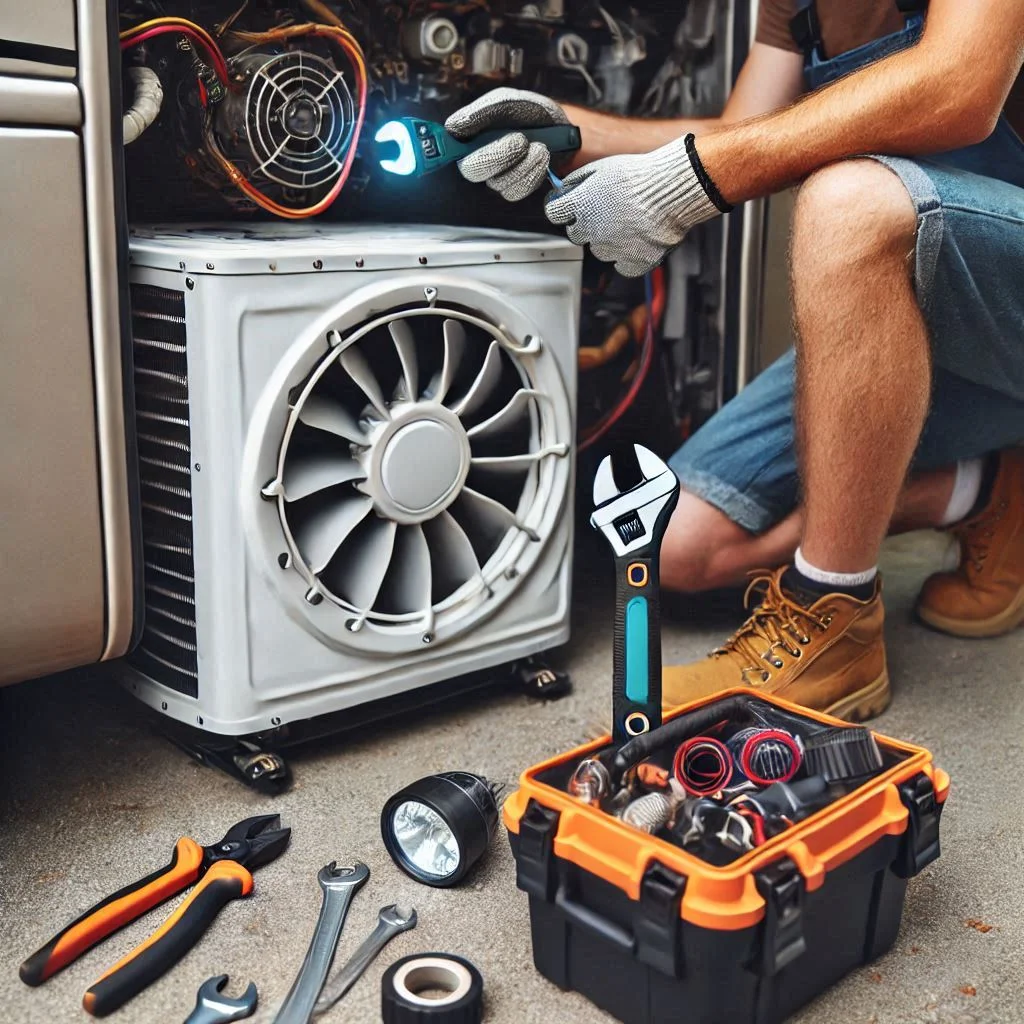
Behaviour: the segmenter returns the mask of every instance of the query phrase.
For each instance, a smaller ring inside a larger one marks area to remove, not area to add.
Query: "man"
[[[743,202],[799,183],[790,255],[797,356],[784,356],[705,425],[671,461],[685,488],[664,543],[662,577],[667,586],[691,590],[733,582],[760,565],[783,566],[759,576],[760,603],[737,633],[706,661],[665,669],[665,703],[677,703],[745,683],[856,721],[881,712],[889,702],[877,553],[888,530],[951,526],[961,542],[960,566],[928,579],[917,605],[922,620],[963,637],[998,635],[1024,622],[1024,448],[1024,361],[1024,5],[1017,0],[897,2],[890,0],[762,0],[756,41],[721,118],[699,122],[627,120],[558,104],[535,94],[499,89],[452,115],[448,129],[464,138],[488,128],[575,122],[583,129],[582,163],[546,201],[547,218],[627,276],[645,274],[695,226]],[[462,173],[516,200],[544,184],[548,151],[511,132],[461,163]]]

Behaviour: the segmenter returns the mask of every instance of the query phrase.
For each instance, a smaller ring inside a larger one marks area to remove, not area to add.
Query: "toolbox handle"
[[[555,897],[555,902],[572,924],[588,932],[595,937],[615,945],[630,956],[635,952],[636,941],[633,935],[625,929],[609,921],[600,914],[570,898],[564,883],[558,887]]]

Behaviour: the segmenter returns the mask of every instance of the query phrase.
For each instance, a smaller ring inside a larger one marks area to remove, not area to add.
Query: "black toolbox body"
[[[517,884],[529,897],[534,963],[540,973],[562,989],[579,992],[625,1024],[768,1024],[782,1021],[852,970],[890,950],[898,935],[908,880],[939,855],[938,824],[950,780],[932,765],[926,751],[877,736],[880,743],[904,756],[904,772],[894,769],[872,787],[891,786],[906,812],[904,827],[884,826],[886,830],[824,873],[812,888],[794,857],[787,855],[786,833],[776,839],[778,855],[751,865],[751,876],[764,905],[761,919],[744,927],[705,927],[680,912],[693,875],[716,871],[703,864],[692,873],[679,869],[679,852],[660,840],[642,835],[638,841],[651,849],[635,897],[596,870],[573,861],[573,839],[558,843],[563,814],[540,779],[601,745],[581,749],[523,773],[520,791],[507,803],[505,816],[517,868]],[[802,844],[813,843],[814,815],[804,823]],[[568,813],[607,816],[593,809],[573,807]],[[677,864],[667,865],[668,853],[659,846],[675,852]]]

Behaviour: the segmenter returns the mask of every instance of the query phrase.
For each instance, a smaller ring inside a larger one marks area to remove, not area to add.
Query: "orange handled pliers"
[[[251,894],[253,881],[250,871],[278,857],[288,845],[291,829],[281,828],[279,815],[263,815],[246,819],[233,826],[217,844],[203,847],[188,837],[179,838],[169,865],[109,896],[62,930],[21,965],[19,975],[27,985],[38,986],[108,936],[181,891],[199,882],[183,904],[147,939],[106,972],[86,993],[82,1003],[89,1013],[100,1017],[114,1011],[164,974],[192,948],[228,901]]]

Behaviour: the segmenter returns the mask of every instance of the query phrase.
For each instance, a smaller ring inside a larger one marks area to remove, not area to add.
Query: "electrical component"
[[[726,743],[737,769],[744,777],[759,786],[767,786],[775,782],[789,782],[799,769],[803,758],[801,745],[795,737],[784,730],[749,727],[733,735]]]
[[[582,760],[575,770],[568,784],[568,792],[575,798],[587,803],[594,805],[598,804],[602,798],[610,794],[611,786],[610,776],[606,767],[601,761],[595,758]]]
[[[382,837],[388,852],[399,867],[417,881],[436,887],[448,887],[458,883],[487,849],[498,822],[497,794],[501,789],[479,776],[464,772],[450,772],[423,778],[402,789],[387,801],[381,816]]]
[[[423,61],[442,61],[457,49],[460,39],[458,27],[448,18],[437,14],[410,20],[402,28],[402,40],[405,51],[411,58]]]

